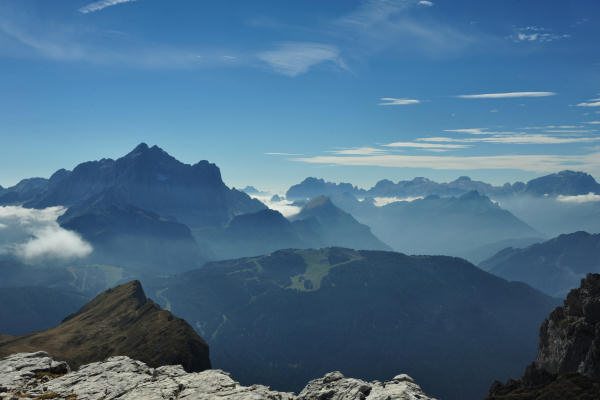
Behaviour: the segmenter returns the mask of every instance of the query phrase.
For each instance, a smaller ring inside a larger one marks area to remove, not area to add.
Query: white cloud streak
[[[544,91],[540,92],[510,92],[498,93],[476,94],[461,95],[455,96],[459,98],[472,99],[490,99],[511,98],[534,97],[544,97],[553,96],[557,94],[553,92],[549,92]]]
[[[420,0],[422,1],[418,1],[417,5],[421,6],[430,7],[434,5],[434,3],[430,1],[426,0]]]
[[[404,148],[417,148],[426,149],[430,148],[445,149],[461,149],[473,147],[469,145],[451,144],[425,143],[404,142],[396,142],[383,145],[387,147]]]
[[[384,153],[385,151],[386,150],[370,147],[361,147],[357,148],[337,150],[328,151],[331,153],[342,155],[368,155]]]
[[[487,135],[490,133],[486,131],[485,132],[485,128],[467,128],[465,129],[447,129],[443,131],[445,132],[464,133],[474,135]]]
[[[600,137],[585,137],[553,136],[542,134],[505,134],[501,135],[493,135],[488,137],[466,138],[432,137],[415,139],[418,141],[425,142],[444,142],[467,143],[485,143],[508,144],[556,144],[579,143],[590,143],[600,141]]]
[[[137,0],[101,0],[89,4],[79,9],[79,12],[86,14],[102,10],[102,9],[120,4],[125,3],[131,2],[135,2]]]
[[[581,203],[596,202],[600,202],[600,194],[596,194],[591,192],[590,193],[583,195],[568,196],[560,195],[557,197],[557,201],[568,203],[576,203],[580,204]]]
[[[304,154],[296,153],[277,152],[266,152],[265,155],[282,156],[301,156]]]
[[[514,169],[542,173],[555,172],[566,169],[581,169],[600,172],[600,153],[596,152],[583,155],[515,155],[479,156],[436,156],[432,155],[424,156],[390,154],[386,155],[358,156],[347,157],[337,156],[319,156],[291,159],[292,161],[315,164],[354,166],[368,166],[406,168],[424,168],[438,170],[499,170]]]
[[[329,62],[341,68],[346,69],[345,63],[340,56],[340,50],[335,46],[321,43],[301,42],[288,42],[280,44],[276,49],[258,53],[257,57],[262,61],[268,64],[275,72],[292,77],[305,73],[312,67],[325,62]]]
[[[381,102],[377,105],[384,106],[407,105],[420,103],[420,100],[416,99],[398,98],[397,98],[383,97],[385,98],[379,98]]]
[[[57,218],[67,210],[62,207],[52,207],[40,210],[24,208],[20,206],[6,206],[0,208],[0,224],[4,226],[0,231],[0,253],[12,254],[26,261],[49,259],[66,260],[87,257],[93,250],[91,245],[86,242],[76,233],[62,228],[57,222]]]
[[[586,102],[582,102],[577,104],[577,106],[582,107],[600,107],[600,98],[594,98],[596,99],[591,99]]]

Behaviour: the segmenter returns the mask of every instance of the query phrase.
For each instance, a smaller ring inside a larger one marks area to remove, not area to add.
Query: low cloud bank
[[[581,203],[596,202],[600,201],[600,195],[590,192],[590,193],[583,195],[566,196],[560,195],[556,199],[561,202],[572,203]]]
[[[57,220],[67,209],[63,207],[51,207],[39,210],[26,208],[19,206],[0,206],[0,254],[12,254],[26,261],[45,259],[51,259],[66,260],[87,257],[93,250],[92,246],[86,242],[75,232],[64,229],[58,224]]]
[[[292,205],[293,202],[283,198],[283,195],[281,195],[281,200],[277,201],[272,201],[270,193],[266,195],[258,195],[250,194],[251,197],[259,200],[268,207],[273,210],[280,212],[283,216],[287,217],[300,213],[301,207],[296,206]]]
[[[415,200],[423,199],[422,195],[417,197],[407,197],[403,198],[393,197],[375,197],[374,200],[374,205],[378,207],[382,207],[389,204],[396,202],[411,202]]]

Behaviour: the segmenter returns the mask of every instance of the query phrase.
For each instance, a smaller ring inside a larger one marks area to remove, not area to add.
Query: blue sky
[[[48,176],[58,168],[71,168],[83,161],[124,155],[140,142],[156,144],[186,163],[206,159],[219,165],[226,183],[239,188],[249,184],[266,189],[281,190],[309,175],[369,187],[381,178],[396,180],[422,176],[446,182],[462,175],[497,183],[527,179],[567,168],[586,171],[600,178],[600,1],[479,0],[467,1],[376,0],[232,1],[156,0],[66,0],[62,1],[4,0],[0,5],[0,185],[8,186],[27,176]]]

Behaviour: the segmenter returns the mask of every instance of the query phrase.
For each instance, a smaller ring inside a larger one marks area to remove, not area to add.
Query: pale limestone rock
[[[188,373],[180,366],[167,366],[152,368],[143,363],[124,356],[112,357],[102,362],[96,362],[82,366],[78,371],[69,372],[67,363],[55,361],[43,352],[24,354],[17,354],[0,361],[0,399],[10,399],[16,392],[34,398],[43,394],[56,394],[58,399],[97,400],[135,400],[139,399],[154,400],[180,399],[185,400],[317,400],[321,399],[336,400],[433,400],[422,392],[419,386],[407,375],[398,375],[393,380],[383,383],[376,381],[368,383],[358,379],[346,378],[339,372],[332,372],[319,379],[309,382],[299,395],[274,391],[263,385],[242,386],[231,378],[229,374],[220,370],[208,370],[197,373]],[[49,379],[34,373],[41,371],[64,375]]]

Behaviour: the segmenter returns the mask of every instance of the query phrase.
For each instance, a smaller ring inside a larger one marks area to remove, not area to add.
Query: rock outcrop
[[[60,325],[45,331],[7,339],[0,342],[0,357],[16,353],[45,351],[58,359],[65,360],[74,368],[91,362],[104,360],[111,356],[128,356],[142,361],[153,367],[165,365],[180,364],[188,371],[201,371],[211,368],[208,346],[187,322],[162,309],[155,303],[146,297],[139,281],[133,281],[103,292],[76,313],[66,318]]]
[[[600,379],[600,274],[588,274],[586,278],[582,280],[580,288],[571,291],[564,302],[564,306],[556,308],[543,323],[540,332],[540,341],[538,355],[535,364],[540,368],[553,374],[576,372],[589,377]]]
[[[528,366],[521,380],[510,380],[505,384],[496,381],[489,390],[488,400],[512,400],[595,399],[600,399],[600,274],[589,274],[581,282],[581,288],[570,291],[562,307],[557,307],[542,324],[540,331],[540,341],[536,361]]]
[[[229,400],[302,400],[317,399],[340,400],[433,400],[422,392],[408,375],[400,375],[387,383],[376,382],[368,383],[357,379],[345,378],[340,372],[333,372],[320,379],[311,381],[299,395],[273,391],[263,385],[242,386],[231,378],[229,374],[220,370],[208,370],[197,373],[188,373],[180,366],[163,366],[153,369],[144,363],[124,356],[112,357],[104,361],[87,364],[72,372],[66,363],[53,360],[46,352],[16,354],[0,361],[0,400],[24,397],[42,399],[95,400],[103,400],[119,399],[124,400],[143,399],[148,400],[177,399],[212,400],[218,399]]]

